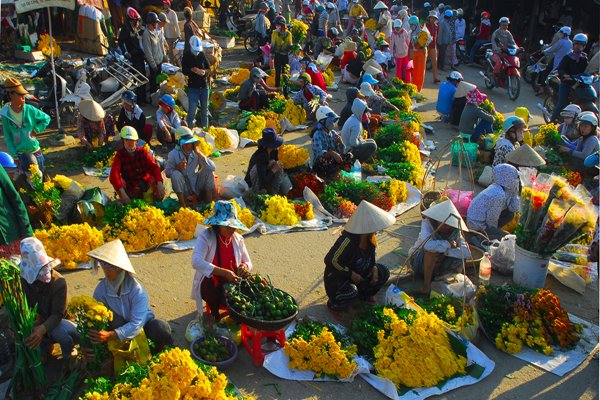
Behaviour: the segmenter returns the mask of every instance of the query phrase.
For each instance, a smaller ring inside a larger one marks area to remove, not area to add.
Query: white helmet
[[[139,138],[138,134],[135,128],[134,128],[130,126],[125,126],[121,129],[120,133],[120,137],[123,139],[132,140],[138,140]]]
[[[190,48],[193,54],[197,55],[201,51],[202,51],[201,41],[199,37],[194,35],[189,39]]]
[[[581,113],[581,109],[578,105],[574,104],[569,104],[561,111],[560,116],[566,117],[570,117],[574,118],[579,114]]]
[[[380,1],[374,6],[374,10],[387,9],[388,9],[387,5],[382,1]]]
[[[319,121],[329,117],[333,117],[337,119],[339,119],[339,117],[330,107],[326,106],[321,106],[317,109],[316,114],[316,120]]]
[[[580,113],[577,119],[579,124],[583,122],[588,123],[595,127],[599,126],[598,125],[598,118],[593,112],[589,111],[585,111],[581,113]]]

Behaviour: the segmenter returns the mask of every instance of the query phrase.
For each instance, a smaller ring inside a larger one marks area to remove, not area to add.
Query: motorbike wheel
[[[68,102],[60,105],[59,111],[61,119],[62,126],[74,126],[77,122],[79,114],[79,108],[73,103]]]
[[[526,67],[522,69],[521,74],[523,78],[527,84],[533,84],[534,80],[534,75],[538,75],[535,73],[529,72],[528,69],[529,66],[524,66]]]
[[[544,119],[545,123],[550,123],[551,121],[550,116],[552,115],[555,105],[554,98],[550,95],[545,98],[543,105],[544,107],[548,112],[548,114],[544,113],[543,114]]]
[[[507,79],[508,79],[508,94],[510,99],[514,101],[519,97],[521,85],[520,82],[520,77],[515,75],[509,75]]]
[[[252,54],[258,52],[259,48],[259,41],[257,36],[255,35],[250,35],[246,37],[244,41],[244,46],[246,50],[247,51]]]
[[[491,66],[488,66],[486,70],[484,80],[486,88],[491,90],[492,89],[494,88],[493,79],[493,70]]]

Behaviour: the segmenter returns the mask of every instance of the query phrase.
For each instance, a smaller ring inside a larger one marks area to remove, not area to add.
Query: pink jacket
[[[390,40],[390,50],[394,58],[402,58],[407,56],[409,48],[410,40],[410,36],[406,30],[403,27],[398,34],[395,30],[393,33]]]

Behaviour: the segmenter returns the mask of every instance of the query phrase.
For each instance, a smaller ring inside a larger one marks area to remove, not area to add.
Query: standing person
[[[173,190],[177,196],[181,206],[194,208],[198,203],[203,204],[209,204],[217,199],[214,170],[216,170],[215,164],[200,151],[197,145],[199,139],[194,137],[192,131],[186,127],[180,127],[177,134],[180,134],[179,145],[169,152],[165,168],[166,176],[171,179]]]
[[[457,9],[457,14],[455,22],[455,35],[456,33],[455,42],[455,48],[459,41],[464,40],[466,41],[466,28],[467,24],[465,19],[464,18],[463,11],[461,8]],[[464,57],[462,54],[459,56]]]
[[[559,77],[561,80],[558,91],[558,99],[555,105],[551,119],[553,121],[557,121],[561,111],[569,102],[568,100],[572,89],[573,81],[572,76],[584,73],[588,64],[587,54],[583,52],[583,50],[587,44],[588,37],[584,34],[581,33],[574,36],[572,49],[567,55],[563,57],[557,68]]]
[[[18,192],[15,188],[5,168],[13,169],[17,168],[17,165],[9,154],[5,153],[0,153],[0,258],[7,258],[13,254],[18,254],[19,241],[24,238],[32,236],[33,232],[27,211],[22,199]]]
[[[254,22],[254,29],[258,36],[259,40],[259,44],[262,46],[267,43],[268,39],[268,32],[270,28],[270,21],[266,15],[269,9],[269,7],[266,2],[261,2],[258,7],[259,9]]]
[[[359,0],[352,0],[352,4],[349,9],[348,14],[349,15],[348,24],[346,28],[346,35],[347,37],[355,26],[356,20],[360,18],[364,18],[368,17],[368,14],[361,4],[359,4]]]
[[[427,48],[428,45],[431,41],[431,37],[428,31],[422,28],[417,17],[413,15],[409,18],[409,22],[411,29],[411,44],[413,65],[412,82],[416,85],[419,93],[422,89],[424,82],[426,70]]]
[[[166,24],[164,27],[164,33],[165,37],[169,50],[168,54],[172,64],[176,64],[176,59],[174,56],[174,52],[177,41],[181,38],[181,34],[177,14],[171,7],[171,0],[162,0],[163,6],[163,11],[167,18]]]
[[[445,71],[447,59],[448,59],[450,51],[450,46],[454,44],[450,24],[452,16],[452,12],[453,11],[449,10],[444,11],[444,16],[443,20],[439,23],[439,27],[437,40],[438,50],[438,66],[440,71]]]
[[[284,142],[283,138],[276,133],[274,129],[270,128],[265,128],[262,133],[262,138],[258,140],[258,148],[252,155],[249,162],[245,180],[253,193],[286,196],[292,187],[291,182],[281,163],[278,158],[278,149]]]
[[[451,10],[449,5],[447,8],[452,14],[449,23],[451,35],[451,44],[448,46],[446,54],[447,59],[445,63],[449,64],[451,69],[455,71],[455,65],[457,64],[456,53],[456,44],[457,38],[455,20],[456,22],[457,10]]]
[[[427,20],[426,27],[429,32],[431,36],[431,40],[428,46],[428,59],[431,61],[432,67],[433,84],[440,83],[438,75],[438,53],[437,40],[439,27],[438,20],[438,16],[436,11],[430,11]]]
[[[193,36],[197,36],[201,38],[202,32],[196,23],[192,18],[193,14],[193,10],[189,7],[184,7],[184,17],[186,21],[184,24],[184,52],[189,51],[190,47],[190,41]]]
[[[286,65],[289,65],[289,54],[293,46],[291,33],[287,28],[286,19],[282,16],[277,16],[274,21],[275,29],[272,34],[271,41],[271,53],[274,59],[275,73],[275,82],[277,87],[280,87],[281,83],[281,76]]]
[[[138,132],[142,132],[141,137],[149,145],[152,138],[153,130],[152,125],[146,123],[146,118],[143,110],[137,104],[137,97],[133,91],[125,91],[122,96],[122,107],[118,117],[116,125],[119,133],[124,126],[131,126]]]
[[[189,51],[185,51],[182,60],[182,71],[188,78],[188,98],[189,102],[188,113],[186,120],[188,127],[194,127],[194,122],[196,117],[198,105],[200,105],[200,126],[204,128],[208,128],[208,108],[210,85],[210,64],[202,50],[200,37],[193,36],[190,40],[190,46]]]
[[[79,335],[74,323],[66,319],[67,299],[67,284],[65,278],[54,269],[62,261],[48,256],[42,243],[37,238],[29,237],[22,240],[20,245],[21,251],[21,261],[19,265],[23,291],[29,307],[36,309],[36,320],[31,334],[26,340],[26,344],[31,348],[37,348],[42,346],[44,355],[48,353],[52,344],[57,342],[60,346],[63,359],[63,368],[67,369],[71,361],[74,344],[79,340]]]
[[[475,61],[475,55],[479,48],[483,45],[490,42],[491,32],[491,27],[490,14],[486,11],[481,12],[481,21],[478,29],[475,35],[476,39],[471,48],[470,53],[470,64],[473,64]]]
[[[20,171],[24,173],[28,173],[30,165],[35,164],[42,173],[44,172],[44,157],[36,135],[44,131],[49,124],[51,119],[49,115],[31,105],[25,103],[25,98],[28,93],[22,85],[20,81],[12,77],[5,79],[4,86],[5,90],[8,94],[9,100],[0,111],[3,132],[9,154],[18,161]]]
[[[162,35],[161,31],[157,30],[159,20],[157,13],[151,12],[146,16],[147,27],[144,31],[142,38],[143,47],[145,58],[148,63],[150,69],[149,80],[149,86],[150,94],[155,93],[159,85],[156,81],[157,76],[161,73],[161,69],[162,63],[166,61],[164,36]]]
[[[392,33],[392,24],[393,22],[392,17],[388,9],[388,7],[384,2],[380,0],[374,7],[375,12],[379,11],[379,17],[377,23],[377,27],[385,36],[385,40],[390,40]]]
[[[344,124],[342,128],[341,134],[344,145],[345,151],[347,153],[351,152],[360,162],[364,162],[370,159],[377,150],[377,145],[373,139],[363,139],[364,124],[368,124],[370,116],[367,104],[362,100],[357,98],[353,101],[352,110],[352,114]]]
[[[158,354],[166,348],[173,345],[172,329],[167,321],[156,318],[150,307],[147,291],[142,284],[135,276],[135,271],[121,241],[117,239],[87,253],[87,255],[95,261],[95,269],[101,266],[104,273],[104,278],[100,280],[94,291],[93,298],[103,304],[114,314],[107,330],[90,331],[90,341],[95,344],[104,343],[112,339],[123,341],[135,339],[143,328],[147,338],[153,345],[151,349],[152,354]]]
[[[324,285],[328,297],[327,306],[331,311],[345,311],[351,303],[358,299],[374,303],[375,296],[388,280],[390,275],[389,269],[385,266],[376,262],[377,233],[395,224],[395,219],[391,214],[368,202],[363,200],[347,222],[341,235],[333,245],[325,257]]]
[[[324,6],[320,5],[316,8],[317,13],[318,23],[316,35],[314,42],[314,56],[317,57],[321,53],[323,46],[323,40],[325,39],[328,29],[329,19],[329,15],[327,11]]]
[[[120,49],[127,59],[131,62],[133,67],[144,76],[146,76],[146,70],[144,54],[140,39],[140,22],[141,18],[138,12],[130,6],[127,10],[127,21],[120,30],[118,40]],[[142,85],[136,89],[138,100],[140,105],[144,105],[146,102],[146,85]]]
[[[338,10],[338,9],[333,2],[327,2],[326,7],[326,9],[329,15],[328,24],[329,28],[328,30],[335,28],[337,32],[341,32],[342,31],[341,27],[341,23],[340,14]]]
[[[390,43],[390,50],[396,62],[396,77],[406,82],[407,77],[407,68],[409,61],[410,34],[402,27],[402,21],[397,19],[393,23],[394,32],[393,32]]]

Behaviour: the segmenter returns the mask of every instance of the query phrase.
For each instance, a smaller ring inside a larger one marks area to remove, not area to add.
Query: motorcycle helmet
[[[570,117],[574,118],[581,113],[581,109],[578,105],[574,104],[569,104],[561,111],[560,116],[565,117]]]
[[[190,47],[192,54],[197,55],[202,51],[202,47],[200,38],[199,37],[195,35],[191,37],[189,41]]]
[[[123,100],[129,104],[133,105],[136,104],[137,100],[137,96],[136,95],[133,91],[129,90],[127,91],[125,91],[122,96],[122,100]]]
[[[261,69],[256,67],[254,67],[251,71],[250,76],[252,77],[261,78],[269,76]]]
[[[303,4],[304,6],[308,6],[310,4],[309,0],[303,0]]]
[[[169,0],[162,0],[162,4],[169,7],[171,6],[171,1]]]
[[[316,8],[317,13],[318,12],[321,12],[325,10],[325,9],[322,5],[318,5]]]
[[[131,20],[137,20],[141,19],[141,17],[139,13],[133,8],[132,7],[128,7],[126,12],[127,14],[127,18]]]
[[[512,46],[508,46],[506,50],[506,53],[511,56],[515,56],[518,52],[518,47],[516,46],[514,46],[510,45]]]
[[[333,36],[336,37],[339,35],[339,32],[337,28],[336,27],[332,27],[331,29],[330,27],[330,31]]]
[[[429,2],[425,2],[423,6],[425,8],[431,8],[431,4]]]
[[[284,17],[280,15],[276,17],[275,17],[274,21],[274,25],[279,25],[283,26],[286,25],[286,21]]]
[[[120,137],[123,139],[132,140],[138,140],[139,138],[138,134],[135,128],[134,128],[130,126],[125,126],[121,129],[120,133]]]
[[[160,99],[158,103],[159,107],[161,105],[165,105],[171,108],[172,110],[175,106],[175,101],[171,95],[167,94],[164,94]]]
[[[512,127],[518,128],[526,126],[526,124],[524,120],[523,119],[516,116],[511,116],[507,118],[506,118],[502,126],[503,133],[506,134]]]
[[[330,107],[326,106],[321,106],[317,109],[316,114],[316,120],[319,121],[329,117],[333,117],[337,119],[339,119],[339,117]]]
[[[564,26],[560,28],[559,31],[567,36],[570,36],[571,34],[571,28],[566,26]]]
[[[13,157],[9,154],[5,152],[0,152],[0,165],[5,168],[15,168],[18,166],[17,165],[14,161]]]
[[[484,19],[488,19],[490,18],[490,14],[486,11],[483,11],[481,14],[481,18]]]
[[[451,10],[448,10],[444,11],[444,17],[449,17],[449,18],[453,16],[453,14]]]
[[[458,15],[460,16],[464,15],[464,12],[462,8],[459,8],[456,10]]]
[[[336,7],[335,6],[332,2],[328,2],[326,5],[326,9],[331,10],[332,10]]]
[[[573,44],[579,44],[583,46],[587,45],[588,39],[587,35],[586,35],[582,33],[578,33],[580,34],[576,34],[573,38]]]
[[[358,35],[360,33],[358,29],[357,28],[353,28],[351,32],[351,35]]]
[[[409,25],[413,25],[417,26],[419,25],[419,21],[418,17],[417,17],[413,15],[409,19]]]
[[[157,14],[153,12],[149,12],[146,17],[146,23],[149,24],[156,23],[160,20],[159,19]]]
[[[577,122],[580,124],[582,123],[586,123],[591,124],[594,128],[598,126],[598,118],[593,112],[589,111],[584,111],[579,114],[577,118]]]
[[[452,71],[449,76],[450,81],[451,80],[460,81],[464,80],[464,79],[461,73],[457,71]]]
[[[499,24],[504,24],[502,23],[510,24],[510,21],[508,17],[503,17],[499,19]]]
[[[398,19],[395,19],[393,22],[393,28],[401,28],[402,26],[402,21]]]

